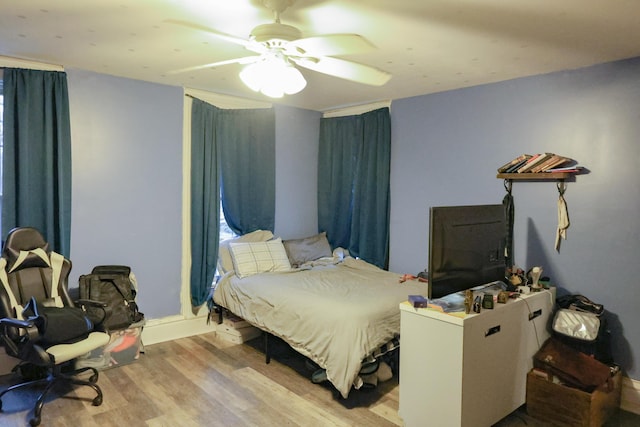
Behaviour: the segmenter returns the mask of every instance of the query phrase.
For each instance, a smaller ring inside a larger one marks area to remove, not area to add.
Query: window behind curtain
[[[222,205],[222,198],[219,205],[220,213],[220,226],[219,241],[222,242],[229,239],[237,237],[236,232],[235,234],[228,225],[224,216]]]

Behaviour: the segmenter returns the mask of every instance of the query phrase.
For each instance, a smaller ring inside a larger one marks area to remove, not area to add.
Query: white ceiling
[[[320,111],[384,100],[390,100],[591,65],[640,55],[640,0],[299,0],[282,14],[282,22],[298,27],[305,36],[341,33],[361,34],[378,48],[371,53],[343,57],[391,72],[393,78],[383,87],[367,86],[301,69],[309,84],[302,92],[276,101],[283,104]],[[224,41],[205,32],[164,22],[169,19],[186,21],[246,39],[256,25],[273,22],[273,15],[257,0],[0,0],[0,55],[159,83],[187,87],[259,100],[269,100],[245,87],[237,77],[242,66],[237,64],[179,74],[168,74],[172,70],[250,55],[243,47]]]

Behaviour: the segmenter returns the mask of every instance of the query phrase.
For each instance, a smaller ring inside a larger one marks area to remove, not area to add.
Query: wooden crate
[[[561,426],[580,426],[589,427],[602,426],[608,418],[618,410],[620,404],[621,386],[621,373],[617,373],[613,379],[613,390],[608,392],[605,384],[591,393],[585,392],[581,390],[554,383],[531,372],[527,375],[527,384],[526,403],[527,413],[533,417]]]

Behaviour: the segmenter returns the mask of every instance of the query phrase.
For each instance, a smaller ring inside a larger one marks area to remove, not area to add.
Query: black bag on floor
[[[79,288],[80,298],[98,301],[107,304],[108,315],[104,325],[108,330],[114,330],[127,328],[133,323],[143,320],[144,316],[139,310],[135,301],[136,293],[135,287],[131,280],[131,269],[127,266],[113,265],[95,266],[90,274],[79,276]]]

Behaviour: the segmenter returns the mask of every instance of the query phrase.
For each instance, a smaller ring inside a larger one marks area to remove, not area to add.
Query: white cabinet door
[[[522,324],[522,305],[516,301],[492,310],[483,310],[481,314],[464,321],[463,403],[463,419],[462,426],[490,426],[521,405],[518,395],[520,394],[514,379],[519,375],[518,359],[522,357],[517,350],[521,336]]]
[[[463,329],[457,325],[435,319],[428,319],[418,313],[401,311],[401,325],[399,414],[407,427],[422,426],[460,426],[461,422],[462,394],[461,389],[462,385]]]

